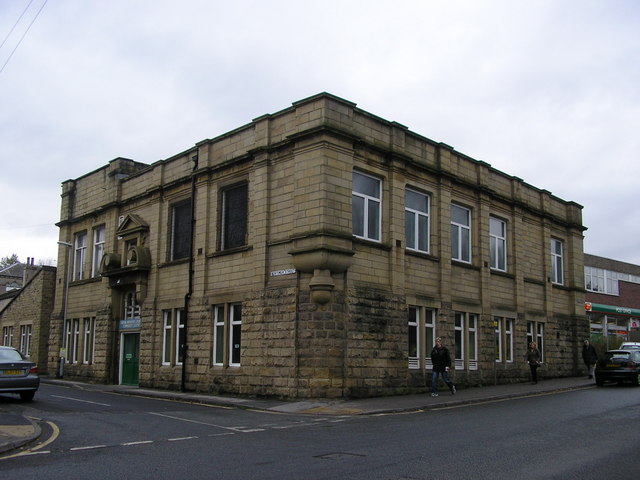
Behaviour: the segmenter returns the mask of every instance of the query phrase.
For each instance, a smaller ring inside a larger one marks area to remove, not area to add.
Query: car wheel
[[[29,401],[33,400],[34,397],[36,392],[34,391],[29,391],[25,392],[22,392],[19,394],[22,400],[25,401]]]
[[[604,380],[597,377],[596,377],[595,381],[596,385],[600,387],[604,385]]]
[[[640,373],[638,373],[634,378],[632,381],[632,384],[635,386],[639,386],[640,384]]]

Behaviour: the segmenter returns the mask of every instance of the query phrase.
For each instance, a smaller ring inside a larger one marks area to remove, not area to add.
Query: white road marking
[[[87,450],[104,448],[108,447],[105,445],[93,445],[95,446],[76,447],[71,448],[68,450],[72,451],[76,451]]]
[[[70,397],[61,396],[55,395],[51,395],[51,397],[68,400],[97,405],[110,407],[113,405],[102,403],[89,401]]]

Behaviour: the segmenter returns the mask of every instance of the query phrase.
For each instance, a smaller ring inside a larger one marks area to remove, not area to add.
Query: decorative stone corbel
[[[305,248],[296,249],[290,252],[293,258],[293,264],[297,270],[306,273],[314,273],[309,283],[311,294],[311,300],[315,303],[322,305],[326,304],[330,302],[335,284],[331,274],[341,273],[345,272],[351,266],[351,258],[354,253],[352,250],[331,245],[318,245]]]

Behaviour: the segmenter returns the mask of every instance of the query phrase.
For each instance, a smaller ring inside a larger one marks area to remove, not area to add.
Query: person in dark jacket
[[[431,388],[431,397],[438,397],[438,379],[439,375],[442,375],[442,379],[449,388],[452,394],[455,395],[456,391],[456,387],[450,379],[448,375],[451,365],[451,357],[448,349],[442,345],[442,340],[438,337],[435,341],[435,345],[431,353],[431,357],[433,369]]]
[[[597,361],[597,354],[594,346],[590,342],[589,340],[585,340],[582,352],[582,357],[588,371],[588,377],[589,379],[593,378],[595,365]]]
[[[529,363],[531,374],[533,384],[537,384],[537,370],[540,365],[541,356],[540,352],[537,348],[536,342],[531,342],[527,351],[526,358],[528,365]]]

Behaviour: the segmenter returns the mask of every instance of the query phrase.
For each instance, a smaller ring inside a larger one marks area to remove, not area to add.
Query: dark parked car
[[[640,384],[640,350],[634,349],[620,349],[607,351],[604,355],[598,359],[595,370],[595,377],[597,386],[602,386],[605,381],[630,382],[636,386]]]
[[[22,400],[28,401],[32,400],[40,384],[40,380],[38,373],[37,365],[33,362],[27,359],[24,355],[14,348],[5,346],[0,346],[0,393],[15,393],[19,394]]]

